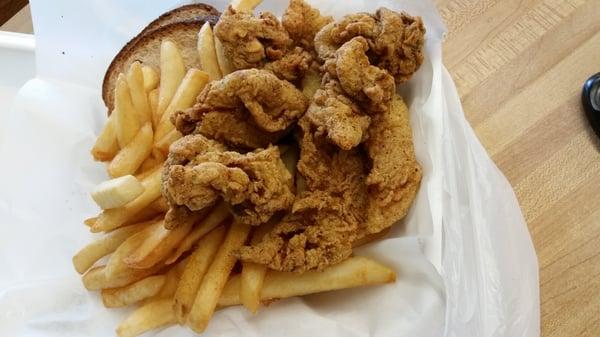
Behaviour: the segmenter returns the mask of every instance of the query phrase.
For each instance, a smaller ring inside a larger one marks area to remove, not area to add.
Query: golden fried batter
[[[334,19],[330,16],[322,16],[319,10],[311,6],[302,0],[290,0],[288,7],[282,17],[282,24],[296,44],[307,50],[312,50],[314,37],[318,31]]]
[[[327,61],[325,67],[330,74],[338,79],[343,89],[348,96],[360,103],[368,114],[378,113],[387,110],[392,97],[395,91],[395,83],[394,79],[388,72],[370,64],[366,53],[369,48],[368,41],[364,38],[359,36],[352,39],[342,45],[336,52],[334,58]]]
[[[394,95],[389,112],[383,113],[373,117],[371,125],[368,131],[369,137],[365,145],[372,162],[371,169],[367,178],[368,194],[368,220],[366,229],[367,233],[376,233],[390,226],[395,222],[405,217],[416,195],[422,176],[421,168],[415,158],[408,109],[400,96]]]
[[[249,149],[264,147],[278,140],[285,132],[299,117],[303,115],[308,106],[308,99],[295,87],[291,83],[279,79],[269,71],[253,69],[235,71],[220,80],[212,82],[202,91],[193,107],[184,111],[179,111],[175,113],[172,120],[177,129],[185,135],[195,131],[233,146]]]
[[[261,13],[259,17],[255,17],[251,12],[237,12],[230,5],[221,16],[214,28],[214,32],[217,38],[222,42],[226,55],[231,59],[233,66],[237,69],[259,68],[263,66],[266,61],[281,59],[293,42],[284,28],[275,15],[269,12]]]
[[[357,36],[361,36],[366,39],[370,48],[369,58],[371,59],[371,64],[386,70],[394,77],[397,83],[403,83],[409,80],[423,62],[424,54],[424,38],[425,30],[421,17],[413,17],[405,13],[398,13],[385,8],[379,8],[375,15],[364,13],[348,15],[338,22],[328,24],[319,31],[315,37],[315,49],[320,59],[324,61],[335,57],[336,50],[346,42]]]
[[[289,209],[293,203],[294,197],[292,190],[292,177],[281,160],[278,148],[273,146],[244,154],[224,150],[223,146],[200,135],[188,135],[173,144],[163,172],[163,193],[172,206],[186,206],[191,211],[198,211],[213,205],[221,198],[233,206],[235,216],[244,223],[251,225],[258,225],[267,221],[277,212]]]
[[[326,79],[326,83],[321,88],[317,90],[305,115],[308,120],[315,126],[317,134],[324,134],[332,142],[344,150],[349,150],[360,144],[366,137],[366,131],[370,123],[371,118],[362,111],[359,106],[346,96],[340,85],[336,80]]]
[[[301,141],[301,154],[297,169],[306,181],[306,190],[296,200],[293,207],[293,213],[289,215],[268,234],[259,244],[242,248],[239,255],[242,260],[265,264],[276,270],[303,272],[312,269],[322,269],[329,265],[341,262],[352,254],[352,243],[357,236],[359,228],[365,221],[366,206],[365,161],[359,150],[343,151],[328,143],[324,138],[315,135],[308,121],[303,119],[300,123],[304,132]]]
[[[264,69],[268,70],[274,73],[278,78],[292,82],[296,81],[304,76],[313,62],[313,56],[302,48],[296,47],[287,53],[280,59],[265,64]]]

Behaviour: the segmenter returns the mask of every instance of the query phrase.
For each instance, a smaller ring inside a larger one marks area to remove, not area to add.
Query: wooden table
[[[486,149],[513,186],[528,224],[539,259],[540,276],[542,337],[600,336],[600,141],[593,133],[584,116],[580,103],[581,87],[587,78],[600,70],[600,0],[436,0],[448,28],[448,34],[444,49],[444,61],[456,83],[466,115]]]
[[[587,124],[580,105],[581,87],[586,78],[600,70],[600,0],[436,0],[449,31],[444,50],[445,63],[456,81],[466,115],[489,153],[514,187],[530,229],[539,259],[540,271],[542,337],[600,336],[600,143]],[[30,16],[22,15],[21,24],[30,28]]]

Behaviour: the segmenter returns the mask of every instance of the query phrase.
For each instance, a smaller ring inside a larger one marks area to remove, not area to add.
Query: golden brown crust
[[[281,160],[279,148],[272,146],[243,154],[225,150],[224,146],[201,135],[188,135],[173,144],[163,171],[163,193],[172,207],[169,213],[173,215],[165,221],[176,221],[179,214],[184,217],[193,212],[200,211],[213,205],[220,199],[230,204],[237,219],[248,225],[257,225],[267,222],[276,212],[288,210],[291,206],[294,199],[292,177]],[[182,206],[190,211],[181,211]]]

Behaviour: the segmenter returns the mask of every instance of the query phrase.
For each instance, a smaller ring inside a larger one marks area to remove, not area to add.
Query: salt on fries
[[[197,50],[201,69],[186,69],[177,41],[163,40],[160,47],[160,69],[134,61],[126,71],[118,77],[115,88],[114,107],[91,152],[95,160],[106,162],[109,175],[115,179],[98,186],[95,198],[103,209],[98,216],[87,218],[85,222],[92,232],[105,232],[104,236],[83,247],[73,258],[73,264],[88,290],[100,290],[103,303],[108,308],[139,306],[116,329],[120,337],[133,337],[148,331],[175,324],[187,325],[199,333],[205,330],[217,309],[241,304],[254,314],[262,304],[278,299],[346,288],[393,282],[396,276],[392,270],[368,258],[354,257],[321,271],[309,271],[301,274],[271,271],[264,265],[243,262],[240,274],[232,274],[236,261],[235,252],[247,242],[258,243],[277,223],[273,221],[254,229],[232,219],[230,207],[224,201],[171,228],[164,228],[164,218],[169,206],[161,194],[162,169],[170,145],[182,136],[171,123],[171,116],[177,111],[191,107],[200,93],[210,81],[217,80],[233,71],[233,67],[208,22],[198,31]],[[302,82],[303,91],[310,97],[322,81],[318,72],[310,71]],[[295,177],[298,148],[281,148],[282,159]],[[240,11],[252,11],[262,0],[234,0],[232,7]],[[364,237],[357,245],[380,239],[384,232]],[[296,184],[301,190],[302,180],[297,178]],[[106,264],[98,266],[105,257]]]

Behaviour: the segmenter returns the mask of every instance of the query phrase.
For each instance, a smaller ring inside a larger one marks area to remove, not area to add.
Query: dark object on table
[[[585,83],[583,87],[582,96],[582,103],[587,117],[590,123],[592,128],[600,138],[600,73],[596,73],[596,74],[590,77]]]

